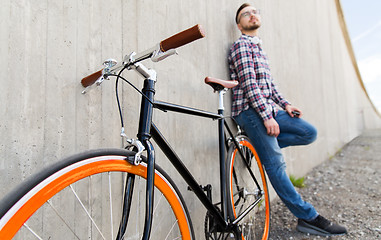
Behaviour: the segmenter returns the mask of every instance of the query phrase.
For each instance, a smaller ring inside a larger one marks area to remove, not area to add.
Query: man
[[[236,12],[236,23],[242,35],[231,47],[228,59],[231,78],[239,81],[239,85],[233,89],[232,115],[248,135],[255,147],[275,191],[288,208],[298,219],[297,229],[302,232],[321,235],[339,235],[347,232],[344,227],[332,223],[320,215],[310,203],[304,201],[295,189],[285,171],[285,164],[281,149],[288,146],[299,145],[306,145],[312,143],[316,138],[317,133],[315,128],[307,122],[301,119],[302,111],[288,102],[279,92],[273,81],[268,64],[267,57],[262,49],[261,42],[257,35],[261,24],[261,18],[257,9],[249,4],[245,3]],[[278,107],[284,109],[279,111]]]

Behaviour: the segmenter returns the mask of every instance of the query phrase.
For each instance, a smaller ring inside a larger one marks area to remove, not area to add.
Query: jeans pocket
[[[249,109],[242,112],[235,118],[237,122],[244,130],[248,127],[255,128],[260,124],[262,123],[262,121],[258,114],[256,113],[254,109],[250,108]]]

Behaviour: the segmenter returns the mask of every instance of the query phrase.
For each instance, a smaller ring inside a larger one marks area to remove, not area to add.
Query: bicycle
[[[122,149],[104,149],[92,150],[69,157],[49,167],[33,176],[9,193],[0,203],[0,239],[10,239],[15,236],[21,239],[30,239],[29,234],[39,239],[176,239],[196,239],[189,212],[180,191],[169,175],[155,163],[155,151],[150,139],[153,139],[182,177],[196,197],[205,207],[207,211],[204,223],[204,232],[206,239],[268,239],[270,220],[270,203],[266,178],[259,158],[249,140],[236,124],[237,133],[233,134],[224,114],[223,97],[227,90],[237,85],[237,81],[228,81],[208,77],[204,80],[219,96],[219,107],[216,113],[160,101],[154,100],[156,76],[156,72],[140,63],[144,60],[160,61],[176,53],[176,48],[203,37],[205,32],[197,25],[162,41],[155,47],[138,54],[132,53],[119,63],[112,59],[106,60],[103,69],[82,79],[82,85],[87,88],[94,84],[99,85],[106,79],[116,76],[116,95],[121,121],[121,136],[126,139],[126,146]],[[154,108],[166,112],[176,112],[216,120],[218,124],[220,183],[220,202],[212,203],[212,185],[200,186],[151,119]],[[120,105],[117,86],[120,79],[129,84],[141,94],[141,103],[139,127],[136,139],[130,139],[125,135],[122,110]],[[144,78],[144,86],[141,91],[120,74],[125,70],[134,70]],[[102,189],[106,193],[97,193]]]

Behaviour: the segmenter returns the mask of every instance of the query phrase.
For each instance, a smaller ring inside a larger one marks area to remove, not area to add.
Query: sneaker
[[[318,217],[311,221],[307,221],[302,219],[298,219],[298,223],[296,229],[301,232],[324,236],[339,235],[346,234],[347,232],[346,228],[342,226],[333,223],[323,217],[319,215],[318,216]]]

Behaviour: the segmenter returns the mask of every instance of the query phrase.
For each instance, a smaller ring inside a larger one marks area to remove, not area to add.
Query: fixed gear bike
[[[206,239],[269,239],[270,203],[266,178],[259,158],[249,139],[239,130],[235,135],[225,120],[223,101],[223,97],[227,89],[238,85],[237,81],[227,81],[208,77],[204,80],[219,94],[219,106],[218,113],[210,112],[160,101],[154,100],[156,76],[156,72],[140,63],[144,60],[160,61],[176,53],[175,49],[205,36],[201,27],[197,25],[164,40],[153,48],[138,54],[132,53],[119,63],[112,59],[105,60],[105,68],[82,79],[82,85],[87,88],[94,84],[99,85],[106,79],[116,76],[116,87],[120,79],[130,84],[142,95],[138,133],[136,139],[129,139],[124,132],[124,123],[117,90],[116,91],[122,126],[122,137],[126,138],[126,147],[122,149],[98,149],[78,154],[62,160],[33,176],[11,191],[0,203],[0,239],[96,239],[196,239],[190,215],[181,192],[168,174],[155,163],[155,151],[150,139],[153,139],[207,210],[204,222],[204,234]],[[218,122],[219,136],[220,202],[213,203],[211,185],[202,186],[197,182],[152,120],[153,109],[177,112],[212,119]],[[144,79],[144,88],[140,91],[120,74],[125,70],[136,70]]]

